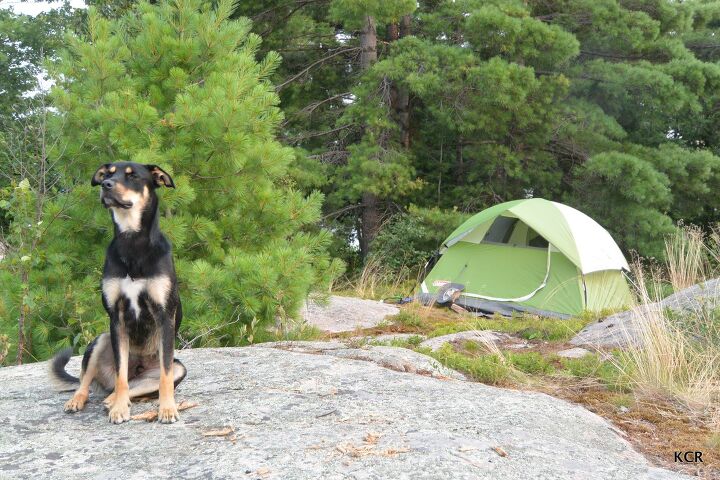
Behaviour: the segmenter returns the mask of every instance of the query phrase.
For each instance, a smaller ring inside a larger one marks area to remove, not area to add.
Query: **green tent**
[[[470,218],[449,235],[442,245],[439,258],[421,284],[422,297],[431,298],[449,284],[462,284],[465,288],[456,303],[476,310],[508,314],[515,310],[562,317],[578,314],[585,310],[592,311],[629,306],[633,301],[624,273],[628,268],[627,262],[619,248],[607,231],[587,215],[566,205],[538,198],[506,202],[489,208]]]

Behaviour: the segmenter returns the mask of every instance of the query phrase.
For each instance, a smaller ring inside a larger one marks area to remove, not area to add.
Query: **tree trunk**
[[[27,270],[22,270],[21,279],[24,290],[20,307],[20,315],[18,319],[18,341],[16,361],[17,366],[23,364],[23,353],[25,349],[25,326],[27,311],[27,307],[25,304],[25,300],[28,294],[28,290],[27,287],[29,279],[29,275]]]
[[[360,247],[362,257],[364,261],[369,253],[370,245],[376,236],[380,226],[381,218],[379,200],[375,194],[368,192],[362,193],[362,205],[363,205],[361,218]],[[374,17],[367,16],[362,30],[360,34],[360,44],[361,48],[360,61],[360,67],[362,71],[368,70],[377,60],[377,38],[376,25]]]
[[[397,102],[395,108],[400,129],[400,143],[405,149],[410,149],[410,116],[409,93],[408,89],[404,87],[397,87]],[[411,15],[404,15],[401,19],[399,27],[399,38],[403,38],[411,34]]]
[[[458,138],[456,146],[456,159],[455,174],[458,185],[465,185],[465,168],[463,154],[463,138]]]
[[[395,83],[391,87],[391,104],[394,115],[400,131],[400,143],[403,148],[410,149],[410,127],[409,96],[408,89]],[[393,42],[410,34],[411,19],[411,15],[406,15],[401,18],[400,24],[395,23],[388,25],[388,41]]]
[[[381,217],[379,201],[378,197],[374,194],[369,192],[362,193],[362,202],[363,206],[361,220],[362,232],[360,238],[360,248],[363,259],[366,259],[370,249],[370,244],[377,234],[381,223]]]
[[[369,69],[371,65],[377,61],[377,38],[376,25],[374,17],[367,16],[362,30],[360,34],[360,45],[361,49],[360,62],[360,66],[363,71]]]

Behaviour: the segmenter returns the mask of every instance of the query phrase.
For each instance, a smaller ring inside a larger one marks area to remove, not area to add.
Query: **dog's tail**
[[[72,348],[66,348],[55,355],[50,363],[50,375],[51,379],[57,388],[61,390],[69,390],[75,388],[80,383],[80,379],[68,373],[65,368],[73,353]]]

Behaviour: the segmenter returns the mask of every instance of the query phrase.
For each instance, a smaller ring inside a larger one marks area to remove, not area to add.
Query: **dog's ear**
[[[104,177],[107,173],[110,167],[110,164],[105,164],[98,168],[98,169],[95,173],[92,178],[91,183],[92,186],[96,186],[101,184]]]
[[[158,187],[165,186],[171,188],[175,188],[174,182],[168,173],[156,165],[146,165],[153,177],[155,186]]]

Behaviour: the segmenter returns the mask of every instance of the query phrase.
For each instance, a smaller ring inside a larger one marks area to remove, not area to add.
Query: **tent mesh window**
[[[509,245],[517,247],[527,247],[548,249],[548,241],[543,237],[523,222],[516,218],[500,216],[495,219],[482,240],[483,243],[491,243]]]
[[[533,230],[529,228],[527,238],[527,246],[532,247],[546,249],[548,248],[548,241],[543,237]]]
[[[508,243],[515,226],[518,222],[518,219],[508,217],[498,216],[488,230],[482,242],[501,243]]]

